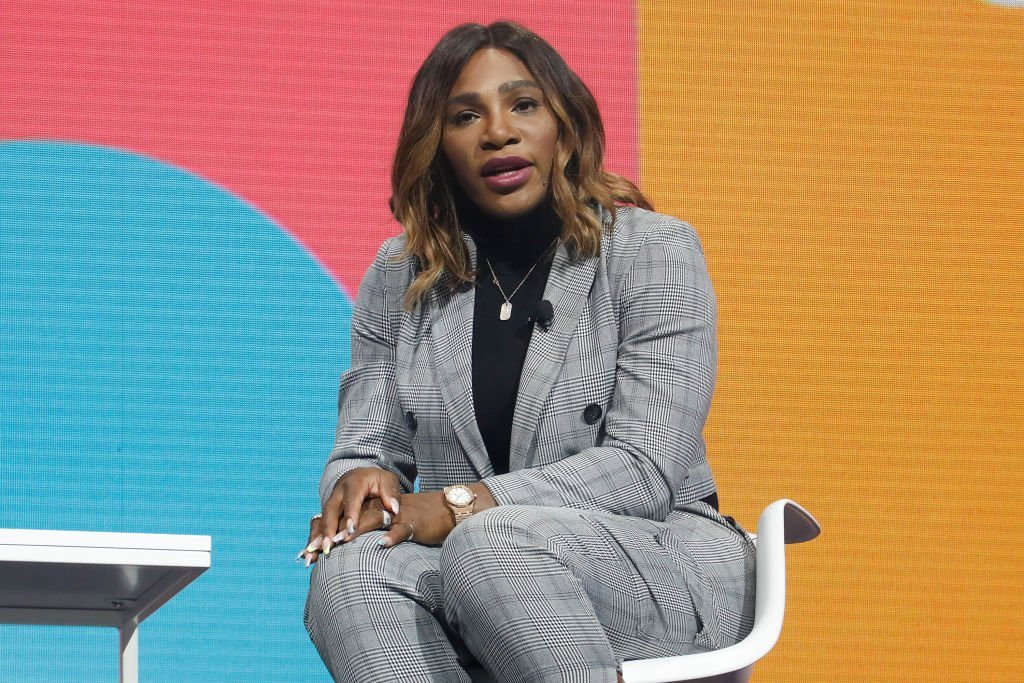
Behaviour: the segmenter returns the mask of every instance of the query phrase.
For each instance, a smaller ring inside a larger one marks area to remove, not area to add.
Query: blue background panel
[[[55,142],[0,143],[0,527],[206,534],[213,537],[213,567],[144,624],[140,632],[140,673],[145,681],[323,681],[327,676],[300,624],[308,572],[291,561],[304,540],[309,513],[317,509],[315,485],[332,440],[337,378],[347,363],[351,303],[320,266],[291,236],[248,204],[200,178],[152,159],[108,148]],[[67,627],[0,626],[1,680],[66,681],[116,681],[117,639],[114,630]]]

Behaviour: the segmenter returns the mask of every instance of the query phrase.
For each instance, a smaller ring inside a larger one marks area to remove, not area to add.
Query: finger
[[[303,550],[303,552],[308,553],[314,553],[320,550],[323,537],[322,533],[310,539],[308,544]]]
[[[383,502],[377,498],[373,498],[365,501],[361,511],[358,524],[355,528],[354,533],[350,534],[344,529],[339,532],[332,540],[336,543],[343,542],[347,543],[367,532],[382,529],[384,518]]]
[[[398,484],[397,479],[393,479],[387,487],[381,491],[381,497],[388,510],[395,515],[398,515],[400,510],[399,499],[401,495],[401,489]]]
[[[415,534],[413,525],[407,522],[395,522],[392,527],[377,543],[384,548],[389,548],[406,541],[412,541]]]
[[[365,486],[358,486],[352,491],[347,493],[345,500],[343,517],[344,519],[344,528],[339,528],[339,531],[345,531],[349,537],[355,534],[357,527],[360,523],[361,509],[366,498],[367,491]]]
[[[345,488],[344,479],[341,479],[335,486],[323,508],[322,515],[322,531],[324,536],[331,539],[338,531],[340,511],[343,505]]]
[[[311,520],[310,525],[310,529],[307,541],[307,545],[312,544],[314,539],[318,537],[322,538],[324,536],[323,529],[323,522],[321,518],[318,517]]]

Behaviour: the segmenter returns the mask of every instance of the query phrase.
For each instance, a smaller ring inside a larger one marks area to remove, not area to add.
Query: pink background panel
[[[637,179],[637,109],[635,8],[633,1],[587,2],[536,1],[513,5],[487,0],[469,6],[460,2],[122,2],[62,2],[6,3],[0,15],[3,37],[0,53],[0,137],[10,139],[57,139],[112,146],[153,157],[202,176],[248,201],[295,236],[351,295],[383,237],[399,232],[387,209],[390,159],[408,88],[415,71],[439,36],[456,23],[510,18],[531,27],[553,43],[595,92],[607,124],[610,169]]]

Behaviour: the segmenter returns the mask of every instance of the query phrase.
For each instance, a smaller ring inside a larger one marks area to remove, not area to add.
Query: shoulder
[[[404,294],[405,290],[414,278],[417,268],[417,259],[406,252],[406,238],[404,233],[387,239],[383,242],[365,275],[359,288],[358,297],[381,296],[385,291],[392,295],[396,292],[400,295]]]
[[[602,257],[611,272],[625,273],[635,268],[637,263],[654,261],[673,262],[683,265],[698,266],[701,270],[705,269],[703,248],[695,229],[689,224],[675,217],[635,207],[618,207],[613,222],[610,213],[603,214],[606,231],[602,243]]]

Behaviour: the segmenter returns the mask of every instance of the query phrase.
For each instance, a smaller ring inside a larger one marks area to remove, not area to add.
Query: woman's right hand
[[[349,471],[340,478],[323,508],[319,526],[320,550],[327,553],[334,544],[346,540],[360,529],[360,518],[366,501],[376,498],[380,500],[382,507],[397,516],[399,512],[399,498],[402,490],[397,476],[392,472],[376,467],[361,467]],[[315,529],[315,520],[311,522],[310,545],[313,545]]]

